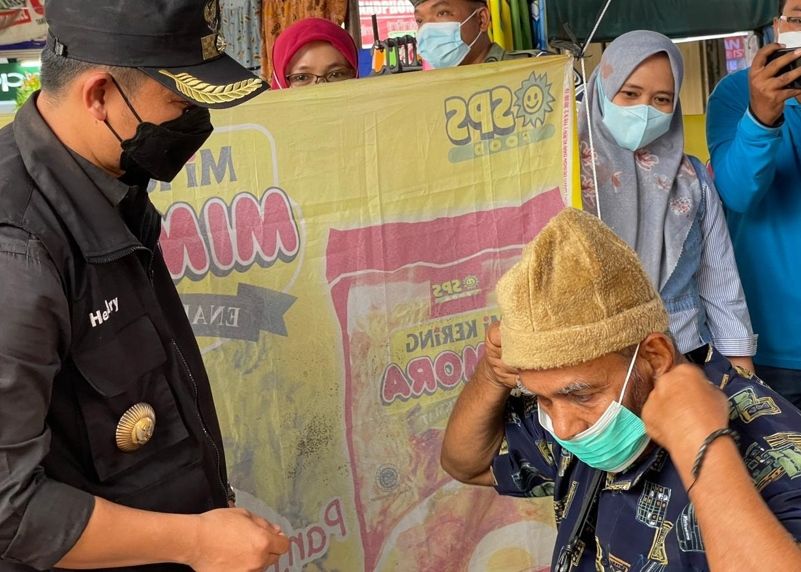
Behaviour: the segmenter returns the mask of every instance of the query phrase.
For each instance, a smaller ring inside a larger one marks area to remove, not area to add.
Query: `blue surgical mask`
[[[461,38],[461,27],[478,13],[478,9],[462,22],[427,23],[422,25],[417,32],[417,46],[420,54],[433,68],[445,68],[458,66],[468,54],[473,46],[481,35],[480,32],[470,45],[466,44]]]
[[[619,106],[606,97],[600,77],[597,82],[598,88],[598,94],[602,103],[603,117],[603,123],[612,135],[619,146],[633,152],[648,145],[668,132],[673,118],[673,113],[665,113],[652,106],[642,104],[631,106]]]
[[[567,440],[561,439],[554,434],[552,420],[542,408],[538,408],[539,424],[548,431],[561,446],[589,466],[604,471],[615,473],[625,470],[642,454],[649,442],[644,424],[641,419],[622,404],[639,349],[639,344],[630,363],[622,391],[618,400],[611,403],[601,417],[591,427]]]

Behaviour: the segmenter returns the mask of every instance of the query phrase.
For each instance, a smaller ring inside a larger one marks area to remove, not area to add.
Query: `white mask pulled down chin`
[[[777,40],[779,44],[784,44],[788,49],[792,49],[801,48],[801,31],[792,31],[786,32],[779,33]]]

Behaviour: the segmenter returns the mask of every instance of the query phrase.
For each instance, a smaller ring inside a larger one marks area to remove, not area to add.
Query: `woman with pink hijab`
[[[274,44],[272,58],[273,70],[272,89],[281,89],[342,81],[358,77],[358,50],[355,43],[346,30],[327,20],[316,18],[308,18],[291,25],[279,36]]]

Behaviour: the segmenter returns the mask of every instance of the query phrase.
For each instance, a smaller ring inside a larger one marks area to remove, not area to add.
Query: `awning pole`
[[[605,5],[597,18],[593,28],[586,40],[581,50],[579,57],[584,57],[585,54],[603,20],[610,5],[612,0],[607,0]]]
[[[579,54],[582,78],[585,91],[584,96],[584,105],[587,117],[590,157],[593,179],[593,184],[596,202],[596,213],[599,219],[601,218],[600,191],[599,193],[595,149],[592,124],[590,114],[588,95],[586,91],[588,80],[586,73],[585,59],[585,54],[604,18],[612,0],[607,0],[597,19],[591,32],[588,36]]]

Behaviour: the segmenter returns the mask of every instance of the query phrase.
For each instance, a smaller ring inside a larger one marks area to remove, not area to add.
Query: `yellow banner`
[[[268,93],[237,109],[214,112],[215,133],[172,184],[154,183],[150,197],[165,215],[161,248],[204,352],[223,429],[231,480],[239,493],[239,503],[282,526],[292,540],[291,550],[270,572],[309,569],[339,571],[473,571],[548,570],[555,535],[551,499],[528,500],[501,498],[491,489],[465,486],[451,480],[438,465],[443,432],[453,403],[482,353],[485,328],[498,317],[494,292],[496,281],[518,258],[523,246],[572,198],[575,187],[575,132],[571,61],[563,56],[355,81]]]

